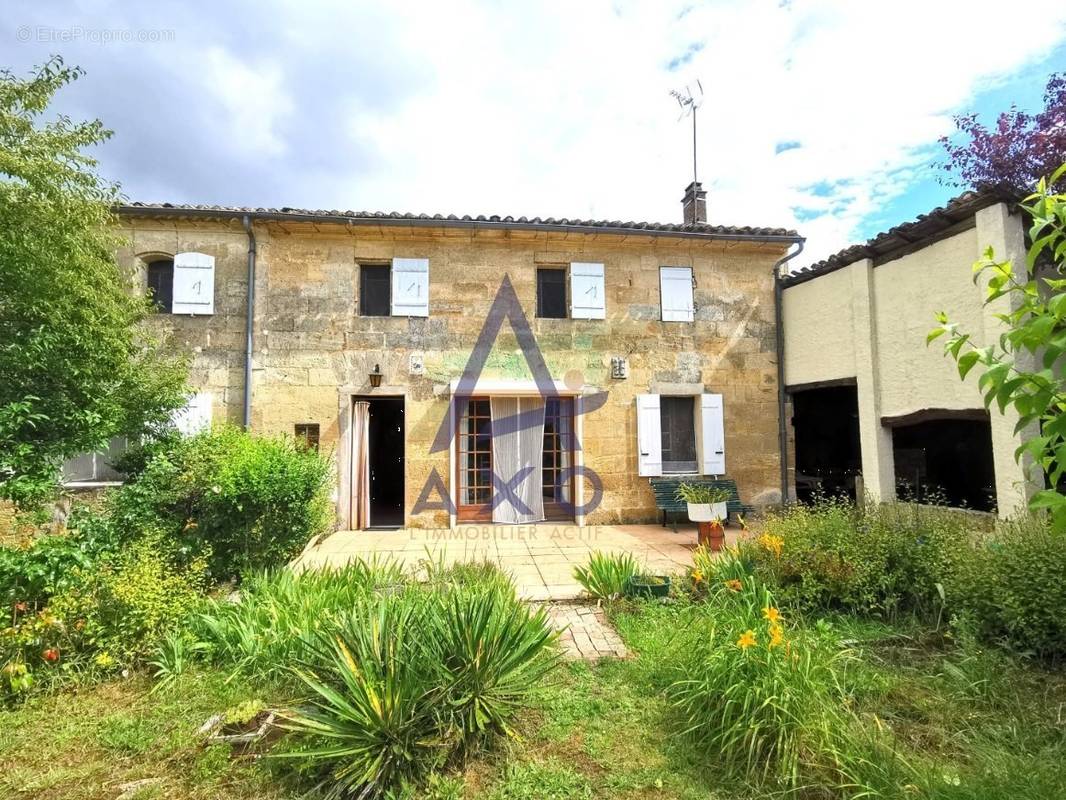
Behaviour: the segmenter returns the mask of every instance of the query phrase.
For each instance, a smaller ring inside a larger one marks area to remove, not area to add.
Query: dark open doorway
[[[818,495],[855,497],[855,477],[861,470],[861,455],[859,437],[857,391],[855,385],[840,385],[792,391],[795,444],[797,498],[803,502],[809,502]]]
[[[391,528],[402,527],[404,523],[405,468],[405,434],[404,397],[370,397],[365,399],[369,404],[368,442],[369,458],[370,510],[370,528]]]
[[[961,507],[990,512],[995,508],[995,482],[990,423],[986,414],[983,419],[929,419],[911,424],[893,426],[892,434],[897,496],[901,499]]]

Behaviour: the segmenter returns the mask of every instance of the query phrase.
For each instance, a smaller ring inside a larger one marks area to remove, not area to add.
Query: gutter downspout
[[[778,436],[780,467],[781,501],[783,506],[789,502],[788,479],[788,442],[787,425],[785,417],[786,400],[785,383],[785,340],[783,322],[783,292],[781,268],[785,263],[801,254],[804,250],[805,240],[801,238],[797,243],[799,248],[775,262],[773,268],[775,324],[777,352],[777,393],[778,415]]]
[[[254,314],[257,242],[250,218],[247,214],[241,221],[248,237],[247,290],[245,367],[244,382],[243,425],[246,431],[250,429],[251,421]]]

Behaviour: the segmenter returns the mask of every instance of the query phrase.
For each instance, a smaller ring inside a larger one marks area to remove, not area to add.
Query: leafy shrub
[[[70,587],[53,597],[48,610],[66,625],[75,625],[79,634],[79,646],[95,652],[97,661],[113,660],[126,664],[143,660],[161,638],[185,622],[200,603],[206,586],[206,562],[195,559],[187,565],[177,558],[164,533],[146,534],[119,553],[98,562],[88,569],[76,569]]]
[[[1066,537],[1050,531],[1045,522],[1003,524],[996,534],[967,549],[946,584],[946,595],[949,608],[964,616],[980,636],[1016,649],[1031,651],[1044,656],[1066,656]]]
[[[630,553],[606,554],[598,551],[591,554],[587,566],[576,566],[573,572],[575,578],[590,596],[596,599],[609,600],[616,599],[622,595],[629,580],[640,572],[640,568],[635,558]]]
[[[165,528],[190,554],[206,556],[214,580],[224,580],[253,570],[278,566],[294,558],[312,537],[328,528],[329,520],[329,463],[315,452],[300,446],[291,438],[259,438],[236,428],[222,427],[185,439],[172,439],[152,453],[136,478],[116,493],[111,509],[117,523],[124,529]]]
[[[762,536],[741,548],[746,558],[751,560],[761,578],[773,585],[782,602],[810,609],[840,608],[851,611],[891,616],[902,610],[931,612],[938,605],[941,584],[955,567],[955,562],[971,541],[978,524],[971,515],[945,509],[924,508],[915,505],[893,504],[856,508],[842,502],[826,502],[815,507],[797,506],[767,519]]]
[[[42,608],[52,595],[70,586],[78,569],[88,569],[96,557],[117,547],[117,537],[107,518],[83,508],[75,508],[68,523],[68,533],[43,535],[30,540],[25,547],[0,547],[0,606],[9,611],[16,604],[33,609]]]

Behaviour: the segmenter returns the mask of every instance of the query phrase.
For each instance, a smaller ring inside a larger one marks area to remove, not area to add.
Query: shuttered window
[[[207,254],[196,252],[183,252],[176,254],[173,261],[172,304],[171,310],[173,314],[210,315],[214,314],[214,282],[215,258]]]
[[[152,300],[156,309],[160,313],[172,313],[174,264],[171,258],[150,262],[147,267],[147,287],[149,296]]]
[[[585,262],[573,262],[570,267],[571,287],[571,316],[575,319],[606,319],[604,267],[603,263]]]
[[[566,270],[557,268],[538,268],[537,273],[537,317],[544,318],[562,319],[567,317],[566,282]]]
[[[688,267],[660,267],[661,321],[671,321],[692,322],[694,318],[694,311],[692,277],[692,270]]]
[[[679,397],[661,396],[660,401],[662,462],[664,473],[696,473],[697,467],[695,429],[695,405],[693,396]]]
[[[360,265],[360,297],[359,310],[360,316],[389,316],[391,308],[391,269],[389,265]]]

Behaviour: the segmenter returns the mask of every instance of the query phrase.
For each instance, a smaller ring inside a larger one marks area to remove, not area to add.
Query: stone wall
[[[635,395],[647,391],[724,394],[727,473],[737,481],[744,500],[764,503],[778,500],[778,466],[774,318],[771,269],[785,245],[594,234],[327,225],[287,222],[256,224],[258,244],[252,427],[259,432],[292,434],[294,423],[319,422],[323,451],[342,448],[340,419],[347,392],[371,394],[366,373],[380,363],[385,384],[373,393],[406,395],[406,490],[408,521],[411,525],[447,525],[443,512],[411,517],[410,511],[432,469],[448,479],[448,452],[430,454],[430,444],[448,410],[447,382],[460,376],[503,277],[509,275],[554,379],[575,378],[610,393],[607,404],[584,418],[584,465],[601,475],[605,491],[602,505],[585,519],[588,524],[652,521],[656,512],[647,480],[637,476]],[[153,322],[179,347],[194,353],[191,384],[214,394],[214,418],[240,422],[243,392],[247,238],[238,223],[140,218],[124,220],[129,243],[119,258],[143,282],[144,265],[153,255],[195,250],[216,257],[216,315],[209,317],[158,316]],[[358,316],[359,263],[386,262],[394,256],[430,259],[430,316],[426,318],[375,318]],[[535,320],[536,266],[565,265],[574,260],[605,263],[607,310],[606,320]],[[659,266],[692,266],[697,281],[695,323],[659,322]],[[482,376],[528,380],[531,376],[510,327],[505,324]],[[610,357],[628,357],[629,378],[610,380]],[[424,376],[408,374],[411,354],[423,357]]]

